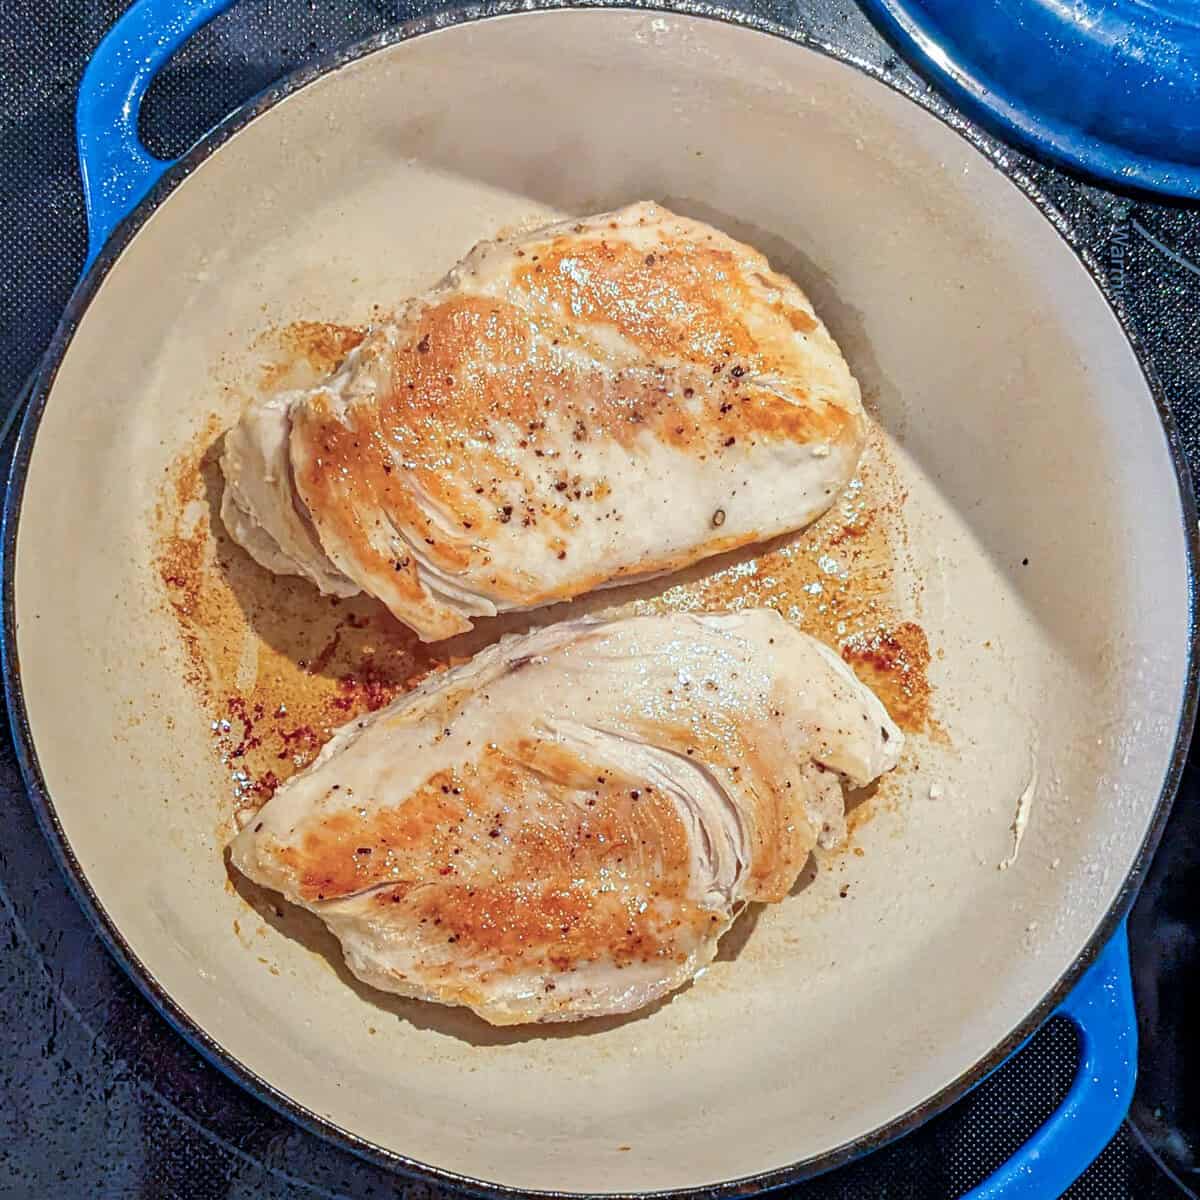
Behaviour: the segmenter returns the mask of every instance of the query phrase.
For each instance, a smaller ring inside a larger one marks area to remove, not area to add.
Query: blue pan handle
[[[76,105],[76,138],[88,232],[88,252],[81,275],[86,273],[113,231],[173,163],[153,157],[139,140],[138,123],[141,102],[155,75],[190,35],[232,4],[235,0],[136,0],[107,33],[82,74]],[[0,418],[0,447],[23,413],[32,389],[32,378]]]
[[[1061,1194],[1085,1170],[1114,1135],[1130,1105],[1136,1074],[1137,1041],[1126,935],[1123,925],[1058,1011],[1078,1028],[1082,1047],[1077,1077],[1063,1105],[1010,1161],[962,1200],[1048,1200]],[[149,155],[138,136],[137,125],[140,103],[155,74],[190,35],[234,2],[230,0],[137,0],[105,37],[84,73],[77,102],[77,141],[88,221],[89,265],[118,224],[172,164]]]
[[[1060,1196],[1088,1168],[1116,1133],[1132,1101],[1137,1072],[1137,1032],[1126,929],[1124,922],[1055,1014],[1067,1018],[1076,1027],[1080,1041],[1080,1059],[1075,1080],[1061,1106],[1020,1150],[982,1184],[965,1195],[961,1200],[1051,1200]]]
[[[232,4],[233,0],[137,0],[108,32],[83,73],[76,108],[76,137],[90,241],[85,272],[117,225],[131,211],[172,163],[151,156],[137,136],[140,104],[154,76],[190,35]]]

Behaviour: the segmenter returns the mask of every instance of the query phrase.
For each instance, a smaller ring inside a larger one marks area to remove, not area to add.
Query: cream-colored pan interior
[[[918,1105],[991,1052],[1039,1002],[1090,939],[1129,871],[1156,807],[1182,706],[1189,628],[1185,534],[1170,453],[1134,353],[1082,265],[1033,205],[966,142],[925,112],[854,69],[768,35],[692,17],[611,10],[531,13],[466,24],[383,49],[308,86],[238,133],[177,189],[116,262],[72,339],[36,436],[20,517],[15,579],[20,667],[37,757],[65,836],[108,915],[161,988],[229,1055],[310,1112],[385,1149],[477,1179],[524,1188],[605,1191],[675,1188],[749,1176],[838,1148]],[[249,949],[230,927],[250,911],[227,885],[217,817],[228,791],[152,565],[154,513],[165,472],[214,410],[231,420],[237,401],[214,384],[215,366],[270,324],[314,316],[353,321],[433,281],[477,239],[545,214],[595,211],[652,197],[755,243],[807,289],[844,348],[889,439],[905,488],[909,548],[946,739],[926,742],[899,800],[858,831],[861,850],[761,917],[742,945],[671,1002],[638,1019],[536,1031],[489,1031],[451,1011],[380,1001],[346,986],[324,957],[268,926]],[[1021,794],[1033,800],[1019,859],[1002,871]]]

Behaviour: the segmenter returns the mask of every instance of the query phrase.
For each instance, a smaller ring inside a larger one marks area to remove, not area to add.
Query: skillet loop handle
[[[234,0],[137,0],[109,30],[84,71],[76,105],[76,138],[88,225],[89,244],[86,271],[121,220],[131,211],[172,163],[153,157],[137,136],[140,105],[154,76],[190,35],[230,5]]]
[[[1075,1025],[1080,1039],[1080,1059],[1075,1080],[1061,1106],[1020,1150],[994,1174],[960,1200],[1050,1200],[1061,1195],[1091,1165],[1118,1130],[1132,1100],[1137,1072],[1137,1032],[1126,929],[1124,923],[1054,1015],[1065,1017]]]

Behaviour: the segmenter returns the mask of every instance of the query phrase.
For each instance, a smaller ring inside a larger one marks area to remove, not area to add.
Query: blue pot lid
[[[1115,184],[1200,200],[1200,0],[859,0],[900,51],[967,112],[1000,134],[1044,155]]]

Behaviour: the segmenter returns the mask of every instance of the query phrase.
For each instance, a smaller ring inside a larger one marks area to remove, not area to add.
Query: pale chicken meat
[[[634,1011],[680,987],[712,960],[720,937],[747,903],[784,900],[815,846],[836,844],[845,836],[843,788],[865,786],[897,763],[904,739],[879,701],[831,650],[768,609],[720,615],[670,614],[607,620],[580,618],[499,642],[461,666],[436,675],[393,704],[340,729],[310,767],[283,785],[232,842],[232,861],[242,873],[317,914],[340,939],[349,968],[365,983],[405,996],[469,1007],[492,1024],[566,1020]]]
[[[619,211],[478,245],[438,286],[374,328],[320,387],[259,400],[228,435],[221,460],[226,482],[221,514],[232,537],[272,572],[302,575],[330,594],[370,593],[427,642],[466,631],[474,618],[541,606],[624,581],[666,573],[711,555],[804,526],[825,510],[855,471],[867,433],[858,387],[837,346],[796,284],[771,269],[762,254],[701,223],[642,202]]]

